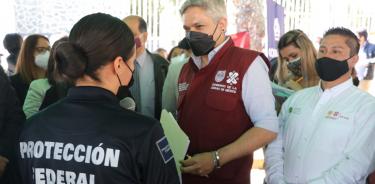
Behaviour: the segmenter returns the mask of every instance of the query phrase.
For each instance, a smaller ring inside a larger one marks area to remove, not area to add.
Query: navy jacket
[[[20,129],[25,119],[24,113],[16,95],[16,93],[12,87],[8,78],[0,65],[0,155],[7,158],[9,162],[3,175],[0,179],[0,184],[17,184],[19,179],[17,166],[16,161],[15,145],[19,135]]]
[[[367,59],[375,58],[375,45],[371,43],[370,43],[367,41],[364,47],[364,51],[366,54]],[[367,73],[364,79],[368,80],[372,80],[373,79],[375,63],[370,63],[367,69]]]
[[[78,183],[82,181],[89,184],[117,184],[121,183],[134,184],[177,184],[179,180],[173,156],[159,122],[151,118],[146,117],[135,112],[124,109],[119,105],[119,101],[113,93],[102,88],[96,87],[74,87],[69,89],[67,97],[50,106],[28,119],[20,137],[18,154],[19,158],[22,178],[24,183],[47,183],[55,177],[71,183]]]

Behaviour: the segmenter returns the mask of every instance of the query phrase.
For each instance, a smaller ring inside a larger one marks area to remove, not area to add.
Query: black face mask
[[[292,61],[288,62],[287,67],[293,74],[294,75],[298,77],[302,77],[301,64],[301,58],[298,58]]]
[[[190,49],[190,46],[186,37],[185,37],[178,43],[178,47],[183,49],[187,49],[186,50]]]
[[[324,81],[333,81],[337,79],[349,71],[349,68],[347,60],[351,58],[351,57],[345,60],[341,61],[326,57],[324,57],[316,60],[315,67],[317,72],[320,78]]]
[[[127,63],[125,61],[125,64],[132,73],[132,76],[128,84],[129,85],[123,85],[118,75],[117,76],[118,79],[120,84],[118,91],[117,96],[122,98],[124,97],[131,96],[130,90],[129,89],[134,83],[134,79],[133,74],[134,76],[134,70],[131,70]]]
[[[215,41],[213,40],[213,36],[216,31],[218,25],[216,25],[215,29],[212,35],[209,35],[204,33],[192,31],[187,32],[186,39],[192,51],[195,56],[201,56],[206,55],[211,51],[213,50],[217,40]],[[219,39],[221,35],[217,38]]]

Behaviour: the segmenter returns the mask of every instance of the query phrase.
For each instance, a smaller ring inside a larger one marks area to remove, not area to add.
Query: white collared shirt
[[[375,163],[373,159],[375,152],[375,145],[373,141],[375,138],[375,98],[367,93],[362,91],[354,86],[351,79],[350,79],[332,88],[322,91],[320,85],[299,91],[291,96],[283,105],[279,116],[280,122],[280,129],[277,139],[269,145],[265,153],[266,169],[268,184],[291,183],[302,183],[331,184],[335,183],[346,184],[352,184],[357,183],[364,184],[367,176],[375,167]]]
[[[332,88],[323,90],[321,87],[318,88],[320,97],[318,102],[315,107],[313,113],[313,115],[317,115],[316,114],[321,108],[323,106],[331,99],[342,93],[345,90],[353,86],[352,78],[349,79],[351,80],[348,80]],[[318,86],[321,86],[321,82],[320,81]]]
[[[268,73],[269,69],[264,60],[259,56],[258,56],[249,67],[244,76],[242,83],[242,98],[247,113],[256,127],[262,128],[274,132],[278,132],[278,121],[275,109],[275,101],[274,97],[272,93],[271,83],[269,79]],[[229,36],[224,42],[211,51],[208,55],[208,65],[214,57],[220,50],[228,41]],[[197,67],[201,70],[201,58],[193,55],[192,58]]]
[[[208,65],[214,57],[223,46],[228,42],[229,38],[229,37],[225,39],[224,42],[219,45],[211,51],[209,52],[208,57]],[[191,56],[196,66],[200,69],[204,68],[202,67],[201,56],[195,56],[193,53],[192,56]]]

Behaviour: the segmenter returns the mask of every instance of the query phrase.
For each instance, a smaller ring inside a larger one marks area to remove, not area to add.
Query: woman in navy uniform
[[[180,183],[172,154],[159,122],[155,120],[125,109],[120,106],[116,94],[120,88],[127,88],[131,86],[134,67],[135,54],[134,39],[132,32],[121,20],[106,14],[96,13],[84,17],[75,24],[70,33],[68,42],[61,43],[57,48],[54,58],[56,62],[56,74],[61,77],[75,82],[76,87],[70,88],[67,97],[27,120],[19,141],[19,158],[23,183],[82,183],[93,184],[104,183],[109,184],[128,183],[151,183],[155,184]]]

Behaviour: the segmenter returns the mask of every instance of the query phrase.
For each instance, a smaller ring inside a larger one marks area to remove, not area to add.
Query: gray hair
[[[224,0],[186,0],[183,4],[180,9],[180,14],[183,15],[188,8],[193,7],[199,7],[205,10],[208,16],[212,18],[215,22],[219,21],[219,19],[227,16],[226,6]]]

